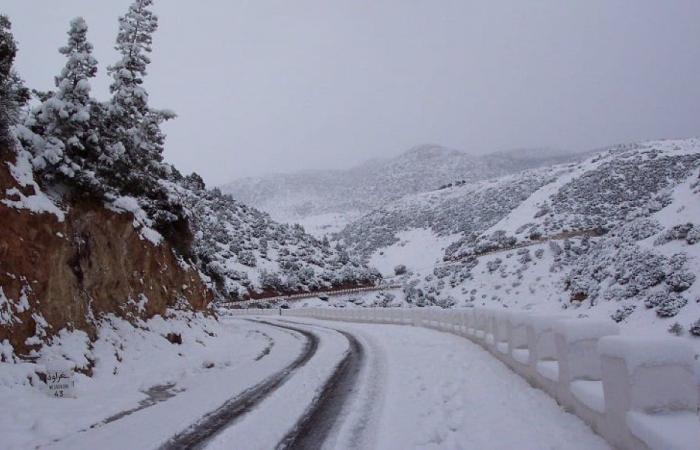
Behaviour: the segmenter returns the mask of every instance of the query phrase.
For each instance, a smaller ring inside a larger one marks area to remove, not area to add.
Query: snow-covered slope
[[[374,210],[348,225],[340,232],[335,235],[336,239],[341,240],[351,248],[367,257],[381,248],[400,242],[399,233],[415,229],[429,230],[438,237],[457,236],[472,236],[486,230],[500,220],[540,188],[556,180],[557,176],[574,170],[574,166],[555,166],[541,169],[535,169],[486,181],[465,184],[404,197]]]
[[[694,282],[700,272],[700,189],[698,175],[700,164],[700,139],[649,142],[615,147],[596,154],[584,162],[531,170],[493,180],[407,197],[368,214],[338,234],[352,247],[360,250],[387,273],[393,265],[404,264],[414,273],[404,276],[406,302],[414,304],[464,305],[480,304],[610,318],[621,323],[628,332],[664,333],[678,321],[675,332],[689,337],[691,328],[700,335],[700,283]]]
[[[249,207],[216,190],[205,190],[202,185],[186,183],[169,183],[168,189],[180,199],[189,213],[194,238],[192,244],[193,256],[204,272],[212,278],[212,286],[222,297],[233,299],[309,291],[333,287],[362,285],[370,283],[378,279],[378,274],[338,245],[332,246],[327,239],[320,240],[307,233],[301,226],[281,224],[272,220],[268,214]]]
[[[471,182],[517,172],[527,168],[538,167],[572,159],[571,155],[544,149],[528,150],[523,149],[481,156],[474,156],[459,151],[432,145],[424,145],[413,148],[398,156],[390,159],[377,159],[348,170],[307,171],[289,174],[278,174],[262,177],[237,180],[222,187],[223,191],[229,193],[237,200],[268,212],[277,220],[288,221],[302,221],[307,218],[333,213],[365,212],[406,195],[432,190],[447,184],[464,181]]]

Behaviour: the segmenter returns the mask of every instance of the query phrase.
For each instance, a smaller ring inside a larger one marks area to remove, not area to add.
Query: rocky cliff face
[[[142,237],[135,228],[131,214],[114,212],[96,202],[82,201],[63,206],[64,214],[57,215],[25,208],[18,208],[16,202],[36,194],[37,186],[20,183],[10,170],[17,157],[12,150],[0,149],[0,342],[8,340],[18,354],[27,354],[44,339],[64,329],[82,329],[95,338],[99,319],[108,313],[129,319],[148,318],[158,314],[165,314],[168,308],[205,310],[213,296],[202,280],[197,271],[180,260],[166,241],[156,245]]]

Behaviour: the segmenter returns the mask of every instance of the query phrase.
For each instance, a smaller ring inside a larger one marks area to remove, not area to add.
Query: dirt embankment
[[[65,220],[60,222],[55,215],[14,208],[0,202],[0,320],[0,341],[9,340],[17,354],[25,354],[33,347],[25,341],[37,333],[37,328],[44,328],[48,337],[64,328],[85,330],[93,339],[96,333],[96,322],[105,314],[111,313],[124,318],[146,318],[165,313],[168,306],[204,310],[212,299],[212,295],[194,270],[180,265],[170,245],[165,242],[157,246],[142,238],[134,227],[132,214],[112,212],[96,202],[82,201],[68,206]],[[27,195],[32,195],[34,188],[20,187],[9,171],[8,163],[14,162],[15,154],[5,149],[0,149],[0,199],[17,200],[6,191],[15,187]]]

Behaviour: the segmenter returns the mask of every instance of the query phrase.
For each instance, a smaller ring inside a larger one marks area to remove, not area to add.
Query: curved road
[[[257,322],[285,329],[302,335],[306,340],[303,350],[293,362],[282,370],[269,377],[260,383],[250,388],[240,395],[229,400],[216,410],[211,412],[187,429],[175,436],[160,448],[164,449],[194,449],[203,448],[210,439],[225,428],[230,426],[247,413],[286,381],[298,369],[308,363],[317,351],[319,344],[318,336],[306,330],[294,326],[277,324],[261,321]]]
[[[323,387],[322,392],[318,399],[312,404],[296,426],[277,447],[278,449],[315,450],[322,447],[327,437],[341,416],[341,412],[351,394],[357,387],[357,382],[364,360],[364,350],[359,340],[347,332],[335,330],[342,334],[349,341],[349,351],[332,376]]]
[[[223,405],[166,443],[162,448],[261,449],[418,449],[431,448],[500,449],[504,448],[537,449],[608,449],[607,445],[576,417],[566,413],[547,395],[533,388],[492,356],[473,344],[457,336],[417,327],[394,325],[361,324],[292,318],[285,319],[257,320],[260,325],[279,327],[303,337],[306,341],[303,351],[288,367]],[[347,347],[338,344],[347,340]]]

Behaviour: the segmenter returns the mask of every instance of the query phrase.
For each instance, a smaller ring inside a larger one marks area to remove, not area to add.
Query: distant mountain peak
[[[282,221],[296,221],[313,216],[331,213],[364,213],[404,196],[433,190],[443,185],[463,180],[467,182],[478,181],[515,173],[523,170],[562,162],[561,154],[551,157],[535,153],[532,157],[525,154],[517,156],[507,154],[475,155],[432,143],[427,143],[415,146],[396,156],[389,158],[376,159],[346,170],[320,171],[308,171],[286,174],[279,174],[234,181],[221,187],[223,191],[231,194],[234,198],[270,213],[276,219]]]

